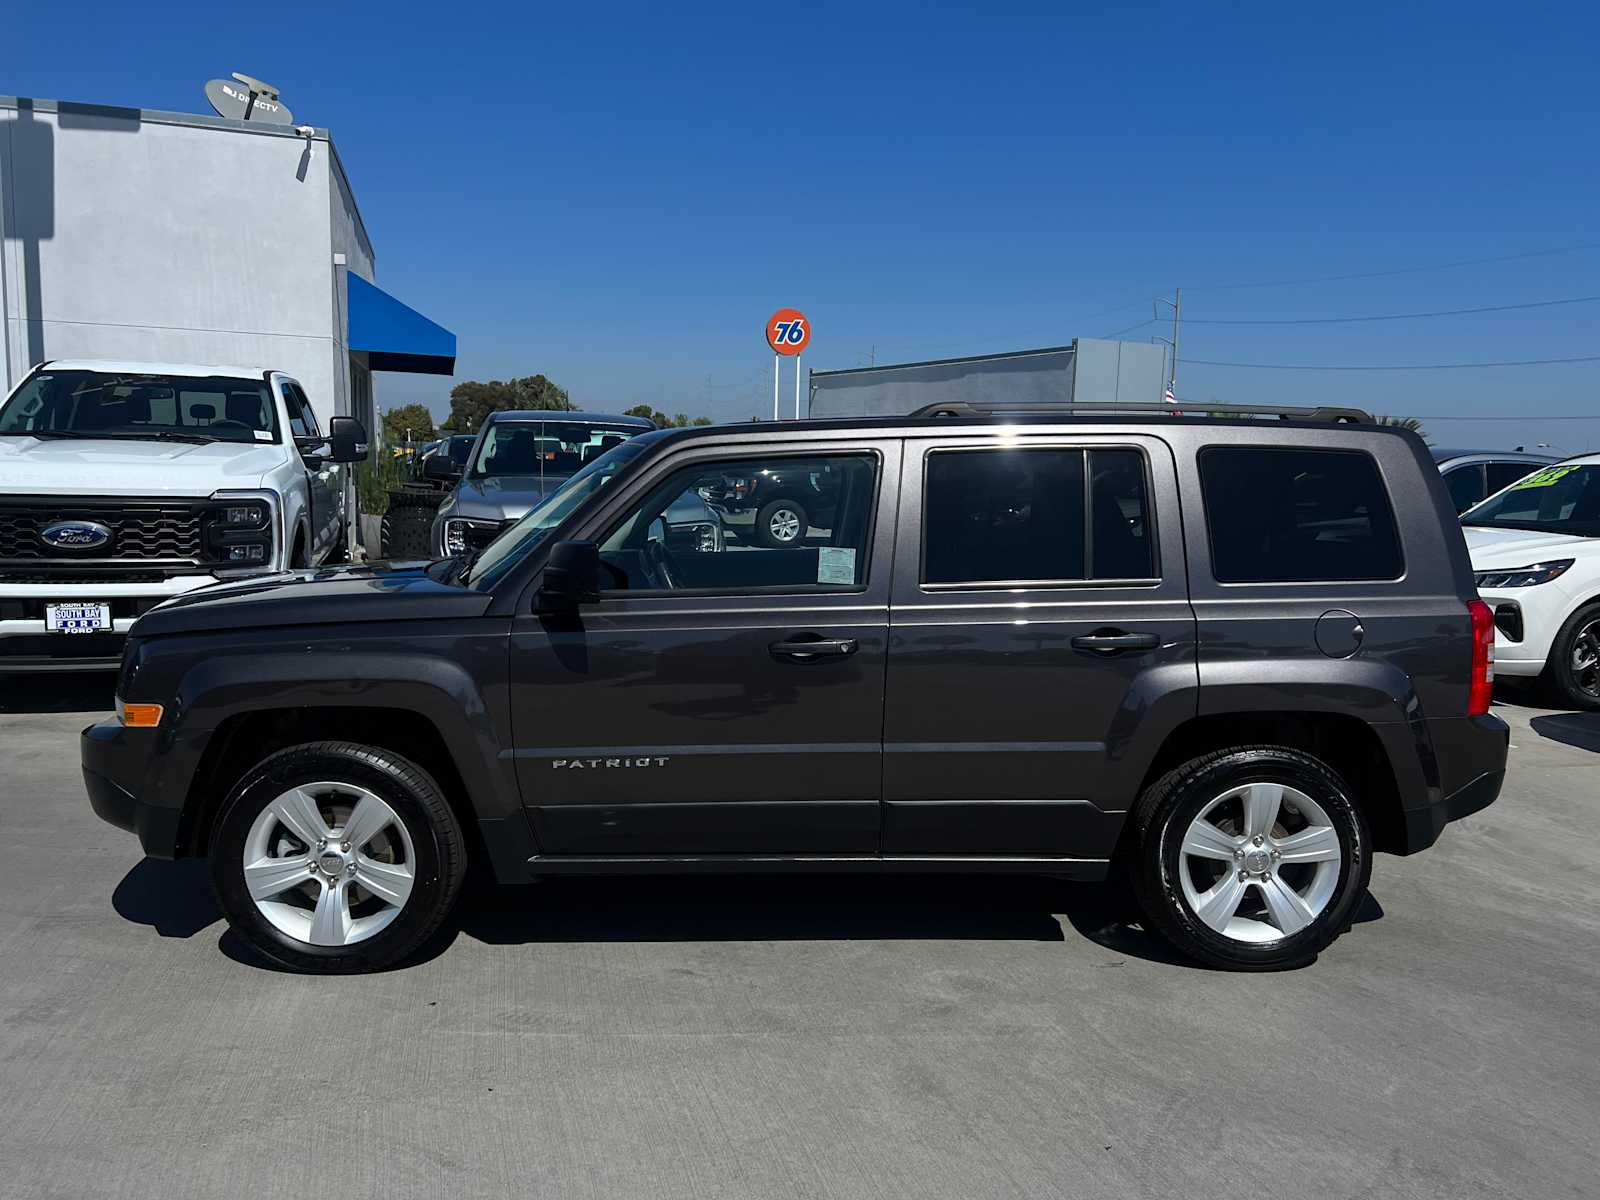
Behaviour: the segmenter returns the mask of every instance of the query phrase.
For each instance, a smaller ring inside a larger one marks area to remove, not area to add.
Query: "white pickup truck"
[[[0,406],[0,672],[115,668],[128,629],[137,617],[168,597],[217,581],[343,560],[347,552],[349,522],[340,465],[366,457],[366,432],[355,418],[333,417],[325,429],[296,380],[273,369],[83,360],[47,362],[34,369]]]

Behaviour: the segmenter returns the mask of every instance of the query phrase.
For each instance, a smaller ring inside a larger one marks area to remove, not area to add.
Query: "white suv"
[[[1497,630],[1495,671],[1504,676],[1544,676],[1566,702],[1577,708],[1600,709],[1600,454],[1578,457],[1539,469],[1462,514],[1479,592],[1494,611]]]
[[[116,667],[125,633],[137,617],[166,598],[220,579],[312,566],[344,555],[348,523],[338,464],[364,458],[366,434],[353,418],[335,417],[325,433],[299,383],[279,371],[218,366],[59,360],[36,367],[0,406],[0,672]]]

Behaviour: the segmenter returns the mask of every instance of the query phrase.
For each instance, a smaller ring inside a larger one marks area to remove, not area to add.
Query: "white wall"
[[[331,145],[322,131],[313,139],[241,128],[234,124],[121,109],[0,99],[0,306],[3,310],[5,384],[14,385],[34,362],[68,356],[199,362],[284,369],[299,378],[323,414],[337,410],[348,374],[342,320],[337,322],[331,212],[345,203],[333,196]],[[370,275],[370,247],[363,257]]]

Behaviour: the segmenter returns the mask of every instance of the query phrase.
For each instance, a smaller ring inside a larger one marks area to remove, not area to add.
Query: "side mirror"
[[[667,538],[667,527],[662,518],[657,517],[647,526],[646,542],[656,542],[665,545]]]
[[[455,463],[442,452],[437,452],[422,462],[422,474],[424,479],[440,482],[450,482],[460,478],[463,473],[462,467]]]
[[[599,548],[593,541],[562,541],[553,546],[544,569],[543,579],[538,595],[539,609],[546,611],[572,611],[587,602],[599,600]]]
[[[344,416],[333,416],[329,422],[329,451],[326,457],[335,463],[354,463],[364,461],[368,454],[367,433],[362,423],[354,417]]]

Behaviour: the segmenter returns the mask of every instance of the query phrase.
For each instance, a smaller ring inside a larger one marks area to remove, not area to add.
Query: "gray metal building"
[[[375,256],[348,178],[327,129],[265,125],[213,117],[0,96],[0,394],[10,390],[38,361],[74,357],[275,367],[298,377],[320,414],[352,414],[374,427],[372,371],[454,372],[454,336],[374,287]]]
[[[974,401],[1021,406],[1074,403],[1161,402],[1164,390],[1164,351],[1159,345],[1076,338],[1071,345],[1002,354],[810,373],[810,417],[904,415],[929,404]]]

